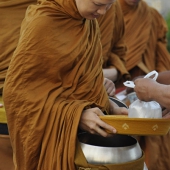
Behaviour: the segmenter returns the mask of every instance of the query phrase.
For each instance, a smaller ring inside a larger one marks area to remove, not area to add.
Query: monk
[[[127,50],[125,42],[124,34],[125,32],[125,27],[124,23],[123,16],[119,2],[120,1],[115,1],[115,2],[105,15],[101,16],[97,19],[99,24],[101,34],[101,38],[103,54],[103,69],[104,77],[108,78],[114,82],[116,87],[121,87],[123,86],[122,82],[130,79],[130,76],[125,66],[126,60],[125,62],[125,58]]]
[[[0,21],[1,25],[0,30],[0,79],[0,170],[14,170],[14,167],[12,155],[12,149],[9,136],[8,134],[7,121],[6,117],[5,110],[2,99],[2,91],[4,84],[6,73],[12,56],[14,51],[16,48],[18,42],[21,23],[25,15],[26,8],[31,4],[36,3],[36,0],[8,0],[6,1],[1,1],[0,4]]]
[[[170,69],[170,55],[167,49],[167,43],[166,39],[167,27],[166,22],[156,9],[150,7],[142,0],[119,0],[122,10],[124,17],[126,33],[125,31],[125,37],[128,50],[126,57],[126,67],[130,74],[132,79],[137,76],[145,75],[153,70],[160,72],[165,71]]]
[[[102,121],[98,116],[104,116],[103,112],[111,114],[127,114],[126,108],[120,108],[113,102],[109,99],[103,84],[104,80],[102,66],[102,51],[99,28],[96,17],[105,14],[114,2],[114,0],[88,0],[84,1],[80,0],[40,0],[37,5],[33,5],[28,8],[25,18],[22,23],[20,37],[18,45],[12,57],[6,77],[3,93],[3,98],[6,111],[10,136],[13,150],[15,170],[43,170],[70,170],[79,169],[78,165],[75,167],[74,159],[77,143],[77,132],[79,128],[90,133],[109,136],[105,129],[116,134],[116,129]],[[136,170],[143,170],[143,156],[139,160],[127,163],[129,170],[137,167]],[[91,168],[90,163],[88,166],[83,168]],[[104,166],[103,169],[109,169]]]
[[[25,15],[26,8],[31,4],[35,4],[38,2],[35,0],[24,0],[20,1],[16,0],[9,0],[11,1],[6,1],[0,2],[0,8],[1,12],[0,19],[3,26],[0,30],[1,34],[0,45],[1,43],[0,54],[0,61],[1,59],[0,66],[0,169],[3,170],[13,170],[14,168],[12,154],[12,149],[8,133],[7,123],[5,111],[3,104],[2,97],[2,91],[4,84],[6,73],[13,53],[17,45],[19,37],[20,27],[22,21]],[[114,83],[110,80],[106,78],[104,80],[104,85],[109,96],[114,96],[115,90]]]

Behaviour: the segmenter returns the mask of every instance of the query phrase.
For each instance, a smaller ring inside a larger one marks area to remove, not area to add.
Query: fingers
[[[115,87],[113,87],[109,86],[111,87],[106,87],[106,89],[108,96],[112,96],[111,97],[115,96]]]
[[[112,133],[116,133],[116,129],[113,127],[107,124],[100,119],[99,116],[104,116],[103,112],[98,108],[93,108],[85,110],[84,110],[82,114],[80,119],[79,126],[80,128],[91,133],[92,134],[98,134],[105,137],[109,135],[106,131],[106,130],[111,132]]]
[[[115,107],[113,111],[114,114],[117,115],[128,115],[128,109],[127,109],[123,107]]]
[[[108,95],[110,96],[114,96],[115,95],[116,87],[115,89],[115,84],[110,80],[106,78],[104,78],[104,86]]]
[[[164,119],[169,119],[170,117],[170,111],[168,109],[164,109],[166,110],[163,110],[162,115]]]
[[[170,119],[170,112],[168,113],[164,116],[163,115],[163,119]]]
[[[162,117],[163,117],[170,111],[168,109],[164,109],[162,112]]]
[[[104,129],[111,132],[111,133],[116,133],[118,131],[113,127],[112,126],[107,124],[107,123],[106,123],[100,119],[100,121],[98,123],[99,124],[101,130],[102,129],[102,130]],[[108,133],[105,134],[108,136]],[[102,136],[104,136],[103,134]],[[105,132],[105,131],[104,132]],[[104,133],[103,133],[104,134]],[[106,137],[106,136],[105,137]]]
[[[105,137],[109,135],[108,134],[104,129],[105,129],[111,132],[112,133],[116,133],[116,129],[113,127],[109,125],[104,122],[98,117],[97,119],[96,117],[96,125],[93,127],[91,127],[92,132],[94,131],[95,133],[100,134],[100,135]],[[103,112],[98,108],[94,108],[94,111],[97,116],[104,116]]]
[[[113,134],[115,134],[117,132],[115,128],[107,124],[100,119],[98,119],[95,125],[96,126],[91,126],[90,129],[90,133],[95,134],[101,135],[101,136],[105,137],[109,136],[109,133],[106,132],[106,130]]]
[[[2,106],[4,105],[0,103],[0,108],[4,107]]]

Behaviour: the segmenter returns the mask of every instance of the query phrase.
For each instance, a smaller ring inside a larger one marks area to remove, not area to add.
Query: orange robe
[[[115,82],[117,86],[120,85],[120,81],[121,82],[131,78],[125,66],[126,61],[125,60],[126,52],[127,50],[124,38],[124,31],[125,33],[124,26],[123,16],[120,5],[118,1],[115,1],[109,10],[110,11],[107,11],[105,15],[98,18],[98,21],[101,33],[101,38],[104,62],[103,63],[103,68],[111,68],[115,67],[118,71],[119,73],[117,81]]]
[[[141,0],[137,6],[131,6],[126,3],[125,0],[119,0],[121,5],[124,16],[125,23],[126,29],[125,37],[128,50],[126,57],[126,67],[129,72],[133,78],[137,76],[143,75],[153,70],[160,72],[165,71],[170,69],[170,55],[167,49],[167,43],[166,39],[167,27],[166,23],[162,16],[153,8],[148,6],[145,2]]]
[[[0,54],[0,103],[3,103],[1,93],[2,95],[2,90],[4,83],[7,70],[13,53],[17,45],[19,37],[20,27],[22,21],[25,15],[26,8],[27,8],[29,4],[36,3],[37,0],[4,0],[0,1]],[[4,107],[0,109],[0,170],[14,170],[14,167],[12,153],[12,149],[9,136],[8,134],[6,115]]]
[[[13,149],[15,169],[20,170],[75,170],[74,160],[77,132],[79,121],[82,111],[87,107],[97,107],[108,111],[109,107],[109,103],[107,94],[103,85],[102,58],[102,51],[99,34],[99,29],[97,20],[87,20],[81,17],[78,11],[74,0],[63,0],[51,1],[41,0],[38,5],[33,5],[28,8],[26,15],[21,27],[21,32],[19,42],[10,63],[5,82],[3,94],[3,98],[6,110],[9,130]]]
[[[155,9],[148,6],[145,2],[141,0],[138,6],[134,7],[126,4],[125,0],[118,0],[121,4],[122,10],[124,14],[124,18],[126,26],[126,41],[128,48],[127,58],[126,62],[126,66],[132,77],[133,78],[140,75],[143,75],[150,71],[155,70],[159,72],[170,70],[170,55],[167,50],[166,38],[167,28],[166,24],[163,18]],[[145,153],[145,160],[149,170],[170,170],[170,133],[166,134],[168,135],[162,136],[144,136],[139,138],[140,145]]]
[[[36,2],[38,0],[3,0],[1,1],[0,2],[0,25],[1,23],[0,30],[0,94],[2,94],[2,90],[4,83],[6,74],[11,58],[16,47],[18,42],[20,29],[20,26],[25,14],[26,9],[28,6],[29,5]]]

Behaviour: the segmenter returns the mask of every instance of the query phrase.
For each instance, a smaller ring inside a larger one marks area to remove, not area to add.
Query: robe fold
[[[17,0],[1,0],[0,3],[0,49],[0,94],[2,94],[2,90],[4,83],[6,74],[10,61],[10,60],[17,45],[19,37],[20,27],[22,21],[24,17],[27,6],[34,3],[35,4],[37,0],[21,0],[23,1]]]
[[[112,68],[114,67],[119,71],[118,80],[115,82],[118,87],[118,83],[120,86],[120,82],[130,79],[130,76],[125,66],[126,61],[125,60],[126,52],[127,50],[124,37],[125,30],[124,29],[123,13],[122,13],[120,5],[118,1],[115,1],[111,7],[106,13],[105,15],[101,16],[97,19],[98,21],[101,33],[101,39],[103,54],[103,68]]]
[[[9,135],[1,135],[0,133],[0,170],[14,170],[13,157],[12,158],[13,152],[12,154],[12,149],[10,141],[10,139]]]
[[[0,3],[0,103],[3,103],[2,98],[2,91],[4,84],[6,74],[11,58],[16,47],[18,42],[21,22],[24,18],[27,7],[31,4],[36,4],[37,0],[1,0]],[[14,167],[12,153],[12,149],[9,136],[8,133],[6,115],[4,107],[0,109],[0,170],[14,170]]]
[[[15,170],[75,170],[74,159],[77,131],[80,117],[83,110],[87,107],[98,107],[102,110],[109,111],[109,103],[107,94],[103,85],[103,80],[102,65],[103,61],[102,56],[102,49],[100,41],[98,24],[96,20],[87,20],[81,17],[73,0],[62,0],[52,1],[40,0],[38,4],[29,6],[26,12],[26,15],[22,23],[19,42],[17,47],[12,57],[7,74],[3,92],[3,98],[6,110],[9,132],[12,144],[14,158]]]
[[[170,55],[167,49],[167,39],[166,41],[167,26],[165,21],[158,11],[153,8],[148,6],[145,2],[141,0],[137,6],[131,6],[126,3],[125,0],[119,0],[121,5],[124,16],[125,26],[126,30],[125,37],[128,50],[126,57],[126,67],[133,79],[136,76],[144,75],[153,70],[160,72],[165,71],[170,69]]]

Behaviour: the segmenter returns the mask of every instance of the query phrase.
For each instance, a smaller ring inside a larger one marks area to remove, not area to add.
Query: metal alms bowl
[[[128,108],[128,106],[123,102],[118,99],[111,97],[109,97],[109,99],[116,103],[119,107],[123,107]]]
[[[82,133],[77,135],[83,152],[86,159],[88,163],[95,164],[114,164],[123,163],[139,159],[142,155],[142,151],[136,139],[131,136],[125,135],[114,135],[110,137],[103,137],[98,135],[94,135],[87,133]]]

